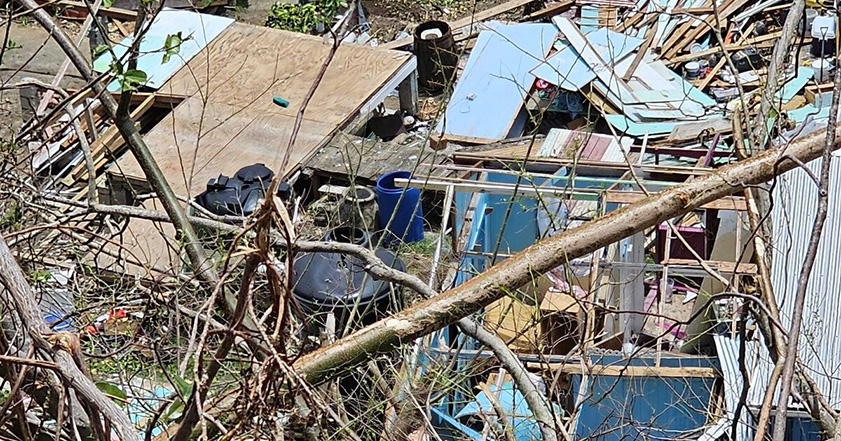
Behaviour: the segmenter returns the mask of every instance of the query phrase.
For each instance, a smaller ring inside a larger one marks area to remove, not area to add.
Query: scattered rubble
[[[287,205],[299,239],[360,245],[386,262],[385,267],[407,271],[440,292],[458,286],[547,237],[562,233],[764,149],[765,142],[744,128],[767,123],[768,144],[777,148],[828,126],[840,31],[835,13],[817,4],[809,7],[795,36],[796,58],[777,66],[770,56],[793,4],[778,0],[598,0],[453,2],[355,2],[342,6],[334,21],[306,24],[310,35],[249,25],[224,16],[165,7],[146,27],[135,65],[122,64],[134,40],[136,9],[129,2],[102,9],[110,33],[122,42],[94,55],[92,65],[115,98],[131,89],[130,109],[150,152],[190,214],[235,226],[245,225],[269,195]],[[484,308],[479,317],[523,363],[572,439],[646,438],[715,440],[728,437],[735,426],[737,441],[750,440],[757,426],[751,414],[761,408],[773,365],[749,299],[758,291],[764,256],[755,247],[748,214],[755,202],[740,191],[570,261]],[[15,99],[32,104],[15,141],[32,153],[27,165],[38,175],[39,188],[61,213],[96,203],[162,211],[155,188],[107,115],[99,98],[65,67],[40,76],[18,95],[0,95],[4,118],[18,119]],[[415,343],[401,375],[409,382],[447,361],[462,375],[430,402],[431,425],[443,434],[479,440],[499,431],[522,441],[542,436],[535,417],[514,380],[477,341],[448,326]],[[303,306],[294,312],[303,330],[297,348],[317,347],[422,299],[370,271],[363,259],[334,250],[303,253],[289,270],[296,285],[288,288]],[[191,269],[172,227],[155,219],[104,214],[79,221],[98,232],[78,256],[62,252],[58,232],[47,232],[19,258],[31,262],[46,254],[55,265],[74,258],[99,271],[139,280],[142,287],[181,283]],[[96,349],[144,345],[167,332],[153,331],[138,304],[116,304],[104,311],[79,311],[66,301],[44,315],[57,329],[84,330]],[[801,352],[831,403],[841,403],[836,381],[807,355],[841,356],[835,335]],[[795,288],[785,278],[797,268],[776,257],[768,269],[779,303],[790,304]],[[809,212],[785,191],[806,192],[802,169],[770,192],[780,200]],[[38,286],[42,294],[65,294],[76,267],[65,265],[60,277]],[[757,116],[770,71],[779,73],[779,87],[767,93],[772,112]],[[157,404],[179,386],[151,383],[144,398]],[[229,233],[204,231],[206,241],[224,255]],[[787,230],[780,207],[768,211],[776,231]],[[67,13],[86,10],[84,3],[62,0]],[[135,423],[149,416],[130,398]],[[7,83],[28,81],[17,75],[3,75]],[[3,69],[19,57],[11,47]],[[204,5],[222,13],[227,2]],[[738,367],[748,357],[748,378]],[[825,326],[837,331],[835,313]]]

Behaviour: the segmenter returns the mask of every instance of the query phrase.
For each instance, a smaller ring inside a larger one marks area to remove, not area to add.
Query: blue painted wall
[[[586,439],[604,441],[618,441],[642,439],[674,439],[685,436],[703,427],[706,423],[707,410],[715,378],[687,378],[595,376],[588,379],[589,385],[585,391],[588,396],[583,405],[574,433],[576,439]],[[717,367],[717,359],[705,357],[661,358],[661,366],[682,367]],[[654,365],[654,358],[637,357],[630,360],[624,360],[618,356],[605,356],[591,361],[596,364],[617,366],[632,365]],[[573,375],[572,380],[574,396],[578,394],[582,379],[580,375]]]

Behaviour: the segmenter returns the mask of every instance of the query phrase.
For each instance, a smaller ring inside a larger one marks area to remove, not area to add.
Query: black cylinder
[[[417,26],[414,32],[414,53],[417,57],[418,83],[421,88],[435,92],[443,90],[454,79],[454,75],[458,62],[458,56],[455,49],[455,42],[448,24],[441,21],[428,21]]]
[[[396,311],[402,307],[402,292],[398,289],[392,290],[390,283],[367,274],[367,263],[352,255],[325,252],[301,253],[294,262],[294,282],[293,293],[305,316],[301,317],[305,322],[322,326],[326,313],[334,313],[337,325],[342,327],[350,321],[356,324],[365,325]],[[384,248],[374,248],[375,241],[367,231],[352,227],[340,227],[327,232],[323,240],[331,242],[349,243],[369,248],[386,265],[399,271],[405,271],[404,263],[392,252]]]

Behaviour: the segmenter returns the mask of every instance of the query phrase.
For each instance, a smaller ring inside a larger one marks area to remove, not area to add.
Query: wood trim
[[[455,187],[456,191],[493,194],[510,195],[515,194],[515,186],[511,184],[484,182],[438,177],[416,176],[411,179],[399,178],[394,180],[396,185],[418,187],[431,190],[444,191],[451,187]],[[572,190],[564,188],[548,187],[535,187],[523,184],[516,188],[516,194],[523,195],[570,196],[577,195],[587,198],[604,198],[605,203],[630,204],[649,197],[642,192],[626,191],[614,191],[588,190],[584,189]],[[702,205],[701,208],[710,209],[742,211],[747,210],[744,198],[730,196]]]
[[[714,378],[718,376],[718,372],[714,368],[704,367],[670,367],[638,366],[600,366],[593,366],[592,372],[587,372],[588,375],[619,377],[649,377],[672,378]],[[582,367],[580,363],[551,363],[527,362],[527,367],[532,368],[540,368],[568,374],[582,374]]]
[[[462,18],[449,23],[454,39],[458,39],[457,34],[465,34],[469,35],[476,30],[474,26],[469,25],[478,25],[485,20],[504,13],[532,2],[536,0],[511,0],[501,4]],[[412,44],[414,40],[412,36],[392,41],[378,46],[378,48],[393,50],[403,48]],[[459,28],[471,27],[464,32]],[[572,4],[573,0],[568,2]]]
[[[109,7],[107,8],[103,6],[99,8],[97,15],[102,15],[121,20],[128,21],[134,21],[137,15],[136,11],[125,9]],[[62,0],[57,3],[58,6],[78,11],[90,12],[89,11],[85,3],[81,1],[69,0]]]

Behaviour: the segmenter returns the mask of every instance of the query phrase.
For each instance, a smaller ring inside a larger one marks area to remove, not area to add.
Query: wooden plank
[[[707,32],[715,26],[716,20],[715,16],[711,14],[706,20],[684,36],[680,43],[674,45],[666,51],[667,47],[663,47],[664,53],[662,58],[669,59],[689,45],[692,42],[696,41],[699,37]],[[749,0],[725,0],[719,9],[719,20],[723,21],[730,17],[734,12]]]
[[[722,57],[716,64],[707,74],[707,76],[699,81],[696,85],[697,89],[703,90],[706,88],[713,78],[714,78],[727,62],[727,57]],[[750,24],[748,28],[742,35],[736,43],[737,44],[743,44],[747,36],[752,33],[756,24],[755,22]]]
[[[97,14],[99,16],[106,16],[120,20],[127,21],[135,21],[137,14],[137,12],[131,10],[111,7],[99,7]],[[85,3],[81,1],[69,0],[62,0],[57,3],[57,5],[66,9],[70,9],[83,12],[89,12],[89,11]]]
[[[540,19],[561,13],[567,10],[577,2],[574,0],[565,0],[545,7],[526,16],[520,21],[528,22]]]
[[[457,30],[463,27],[468,27],[472,24],[478,23],[499,15],[519,7],[522,7],[536,0],[509,0],[509,1],[468,16],[462,18],[450,23],[451,29]]]
[[[682,367],[628,366],[621,365],[611,366],[596,365],[592,367],[592,372],[586,372],[589,374],[601,376],[623,377],[651,377],[674,378],[713,378],[719,375],[717,371],[713,368],[705,367]],[[538,369],[547,369],[568,374],[583,374],[582,365],[579,363],[555,363],[527,362],[527,367]]]
[[[457,34],[465,34],[469,35],[476,30],[474,25],[488,19],[535,1],[536,0],[510,0],[506,2],[474,14],[472,14],[449,23],[453,36],[458,38]],[[385,49],[399,49],[410,45],[414,42],[412,37],[392,41],[378,46],[378,48]],[[574,1],[569,0],[571,4]],[[460,29],[466,27],[468,29]]]
[[[91,155],[94,161],[98,162],[105,157],[107,152],[112,151],[124,142],[116,125],[111,125],[103,132],[97,140],[90,145]],[[152,107],[155,100],[155,95],[149,95],[143,102],[130,113],[130,117],[136,121]],[[70,175],[73,181],[79,180],[87,178],[87,171],[85,162],[81,162],[74,167],[73,171]]]
[[[582,200],[594,200],[604,197],[605,203],[626,204],[633,203],[644,199],[648,196],[641,192],[631,191],[602,191],[598,189],[574,189],[545,186],[541,187],[529,186],[522,186],[516,187],[512,184],[470,181],[453,178],[424,176],[422,177],[415,177],[411,180],[403,178],[395,179],[395,184],[401,186],[409,186],[439,191],[446,191],[448,187],[455,187],[456,191],[502,195],[547,196],[569,197]],[[729,196],[700,206],[701,208],[708,209],[746,211],[744,198]]]
[[[610,170],[624,172],[628,170],[628,165],[624,162],[594,161],[551,158],[538,158],[535,151],[535,156],[529,158],[528,162],[533,165],[546,165],[550,164],[560,166],[575,166],[579,168],[589,168],[595,170],[603,170],[606,172]],[[664,173],[682,175],[694,175],[705,174],[714,170],[710,168],[705,168],[674,166],[650,164],[635,164],[634,167],[638,170],[655,173]],[[453,154],[452,158],[455,163],[465,163],[472,164],[477,162],[498,161],[522,162],[524,158],[503,157],[481,152],[474,153],[468,152],[458,152]]]
[[[735,262],[719,261],[705,261],[705,263],[713,269],[725,274],[749,274],[753,275],[757,274],[757,267],[755,264],[745,263],[741,263],[737,266]],[[664,265],[672,265],[699,266],[698,261],[691,259],[681,259],[671,258],[663,262]]]
[[[745,198],[729,196],[703,205],[702,208],[709,209],[725,210],[746,211]],[[607,200],[609,203],[630,204],[644,199],[646,196],[642,193],[623,191],[613,191],[607,193]]]
[[[642,45],[638,50],[630,66],[624,75],[622,79],[627,82],[631,79],[640,63],[641,63],[653,41],[659,25],[656,21],[654,25],[647,30],[645,40]]]
[[[730,52],[733,52],[757,45],[757,44],[765,42],[774,42],[779,39],[781,35],[781,31],[779,31],[748,39],[741,43],[737,44],[725,44],[725,48]],[[716,47],[694,53],[687,54],[671,58],[665,62],[669,65],[674,65],[695,59],[704,57],[722,52],[721,46],[716,46]]]

